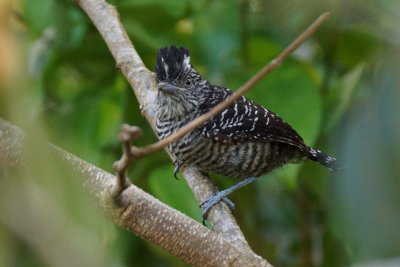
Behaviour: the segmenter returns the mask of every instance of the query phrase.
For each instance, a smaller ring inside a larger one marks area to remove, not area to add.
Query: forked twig
[[[216,232],[211,231],[197,222],[180,212],[171,208],[134,185],[130,185],[124,192],[123,206],[110,206],[108,201],[110,197],[108,189],[114,187],[117,182],[116,177],[67,152],[56,146],[46,143],[41,140],[34,139],[34,142],[39,142],[41,149],[57,157],[54,162],[63,163],[70,173],[78,182],[80,177],[93,198],[93,204],[97,204],[100,209],[112,222],[174,255],[191,266],[259,266],[272,267],[267,261],[258,256],[254,255],[226,239]],[[5,168],[30,168],[26,164],[26,147],[29,142],[27,133],[6,121],[0,117],[0,165]],[[33,230],[42,231],[47,238],[41,240],[39,244],[48,245],[48,238],[53,238],[54,229],[48,230],[39,225],[32,225],[31,221],[20,224],[21,216],[37,219],[49,215],[48,207],[58,209],[51,203],[46,203],[46,210],[39,209],[39,215],[31,211],[22,215],[17,212],[0,212],[1,222],[13,229],[31,246],[36,246],[38,233],[32,233]],[[6,186],[2,190],[0,207],[2,211],[14,209],[21,210],[26,207],[26,201],[30,200],[28,192],[32,193],[28,187]],[[14,185],[10,176],[0,181],[2,185]],[[15,197],[19,192],[21,195],[16,204]],[[47,195],[44,191],[40,191],[42,197]],[[55,210],[57,215],[64,211]],[[66,217],[62,216],[56,219],[61,220]],[[70,233],[76,235],[76,230]],[[49,255],[53,250],[43,255]]]
[[[113,167],[116,171],[118,180],[116,186],[112,190],[111,194],[115,197],[119,196],[123,190],[124,190],[130,185],[130,181],[127,176],[127,169],[130,163],[135,157],[135,155],[139,153],[134,149],[137,147],[131,146],[131,141],[132,141],[138,138],[142,135],[142,130],[138,127],[134,126],[130,126],[124,123],[121,128],[118,138],[122,145],[123,152],[120,160],[114,162]]]

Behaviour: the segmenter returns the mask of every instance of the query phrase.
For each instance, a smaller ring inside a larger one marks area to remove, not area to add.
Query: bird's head
[[[208,82],[193,68],[190,62],[189,50],[182,47],[170,46],[172,47],[163,47],[158,50],[156,69],[156,74],[159,90],[157,100],[160,110],[160,115],[163,117],[174,118],[180,118],[188,116],[190,113],[195,111],[205,100],[208,94],[207,89],[209,86]]]

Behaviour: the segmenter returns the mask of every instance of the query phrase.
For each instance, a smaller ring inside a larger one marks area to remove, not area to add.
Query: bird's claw
[[[177,178],[177,174],[178,174],[180,169],[180,165],[177,165],[174,169],[174,175],[175,179],[179,180],[178,176]]]
[[[217,194],[207,199],[201,203],[199,207],[202,208],[202,222],[204,226],[206,226],[205,221],[207,220],[208,214],[211,208],[215,205],[220,201],[221,201],[221,197]]]
[[[176,159],[173,163],[175,166],[174,171],[174,175],[175,179],[179,180],[179,177],[178,179],[177,175],[179,172],[181,168],[181,166],[177,160]]]
[[[221,200],[227,204],[231,211],[233,211],[235,207],[235,204],[225,196],[223,196],[220,192],[215,195],[204,200],[199,206],[201,209],[202,207],[202,222],[204,226],[206,226],[205,221],[207,220],[208,214],[212,207],[221,201]]]

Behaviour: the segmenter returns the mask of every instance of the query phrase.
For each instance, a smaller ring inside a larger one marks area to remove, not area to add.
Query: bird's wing
[[[295,130],[288,124],[282,120],[279,116],[263,107],[242,96],[226,109],[196,129],[204,136],[213,139],[217,141],[234,142],[252,141],[261,142],[279,142],[295,146],[304,151],[307,147],[303,140]],[[220,102],[224,99],[220,99],[220,101],[214,101],[209,104],[204,112],[209,110],[218,103],[213,102]],[[223,92],[223,94],[230,95],[233,91]],[[226,90],[225,88],[220,88]]]

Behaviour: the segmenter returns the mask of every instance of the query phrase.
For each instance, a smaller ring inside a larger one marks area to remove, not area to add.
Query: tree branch
[[[216,233],[211,231],[192,219],[166,205],[132,184],[127,187],[119,197],[119,205],[114,204],[113,188],[117,186],[118,178],[55,146],[51,145],[50,150],[71,169],[75,175],[82,177],[85,186],[95,199],[101,209],[114,223],[155,244],[189,264],[199,266],[271,266],[263,259],[249,254],[236,247],[222,238]],[[12,167],[24,167],[22,160],[25,147],[25,134],[15,126],[5,121],[0,118],[0,164]],[[49,147],[44,142],[43,147]]]

